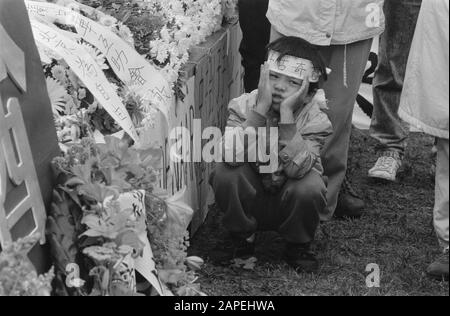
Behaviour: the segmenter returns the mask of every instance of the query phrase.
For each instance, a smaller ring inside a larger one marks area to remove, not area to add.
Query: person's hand
[[[280,110],[282,112],[288,112],[295,113],[299,108],[301,106],[306,102],[310,85],[309,79],[308,75],[303,81],[302,85],[298,91],[291,96],[286,99],[281,103]]]
[[[261,66],[261,72],[260,79],[258,87],[258,94],[256,111],[262,115],[266,115],[269,111],[272,105],[272,89],[270,83],[270,70],[268,62]]]

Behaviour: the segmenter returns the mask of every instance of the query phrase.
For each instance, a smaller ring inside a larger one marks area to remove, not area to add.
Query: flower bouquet
[[[191,209],[183,203],[181,195],[170,197],[157,189],[156,176],[159,157],[157,151],[137,149],[114,137],[106,137],[106,144],[95,144],[89,139],[83,139],[79,145],[74,145],[64,157],[56,158],[54,162],[58,183],[54,193],[54,202],[48,218],[48,237],[56,267],[56,285],[55,290],[57,295],[176,295],[202,295],[195,272],[201,265],[201,259],[187,256],[188,238],[187,226],[193,214]],[[70,268],[77,267],[75,276]]]

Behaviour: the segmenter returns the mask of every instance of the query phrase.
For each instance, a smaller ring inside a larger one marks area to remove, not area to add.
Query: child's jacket
[[[269,112],[265,117],[255,111],[257,102],[258,90],[255,91],[249,94],[245,94],[231,101],[229,105],[229,116],[227,124],[227,128],[240,127],[245,130],[248,127],[278,127],[279,141],[278,155],[279,161],[279,170],[273,174],[263,175],[263,182],[267,190],[274,192],[283,186],[288,179],[301,179],[312,170],[323,174],[323,168],[320,157],[322,149],[328,136],[332,134],[332,125],[327,115],[323,110],[327,110],[325,95],[323,90],[318,90],[312,101],[295,114],[296,124],[279,124],[280,119],[279,114]],[[244,163],[226,162],[230,165],[236,167]],[[240,128],[237,133],[242,132]]]

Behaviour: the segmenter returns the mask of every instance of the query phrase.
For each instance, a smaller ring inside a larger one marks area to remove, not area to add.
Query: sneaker
[[[447,250],[446,252],[439,257],[438,257],[436,261],[429,266],[427,270],[427,275],[432,278],[438,280],[444,280],[448,281],[449,279],[449,251]]]
[[[301,273],[301,272],[308,273],[316,273],[319,268],[319,263],[315,256],[310,250],[310,244],[298,244],[288,243],[286,247],[284,255],[284,259],[296,272]]]
[[[334,215],[337,218],[342,218],[357,219],[361,217],[365,208],[365,204],[361,197],[357,193],[354,189],[353,189],[347,175],[344,180],[340,194],[338,200],[337,206]]]
[[[392,152],[386,152],[381,155],[373,168],[369,170],[369,177],[377,179],[387,180],[392,182],[396,181],[397,174],[399,170],[402,165],[402,161],[399,154],[391,151]]]

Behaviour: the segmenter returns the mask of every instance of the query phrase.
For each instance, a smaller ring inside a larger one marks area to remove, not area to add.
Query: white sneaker
[[[396,179],[397,173],[401,166],[402,166],[402,162],[398,155],[395,154],[391,155],[384,155],[380,157],[377,161],[375,165],[369,172],[369,177],[374,178],[381,179],[394,182]]]

